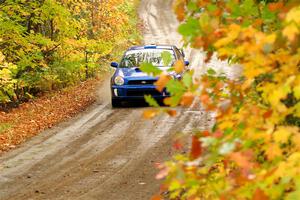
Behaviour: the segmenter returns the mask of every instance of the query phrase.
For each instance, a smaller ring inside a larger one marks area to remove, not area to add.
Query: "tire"
[[[113,99],[111,100],[112,108],[118,108],[122,106],[121,101]]]

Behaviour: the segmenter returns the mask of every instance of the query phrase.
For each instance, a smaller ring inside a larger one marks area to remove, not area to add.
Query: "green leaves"
[[[159,105],[155,99],[150,95],[145,95],[145,99],[148,104],[153,107],[159,107]]]
[[[161,56],[163,60],[164,66],[169,66],[170,65],[172,60],[172,56],[170,52],[166,51],[163,51],[165,52],[162,52]]]
[[[186,88],[177,80],[173,79],[169,81],[166,86],[167,87],[167,91],[171,93],[171,95],[180,95],[180,94],[182,95],[186,90]]]
[[[186,88],[190,88],[191,87],[193,82],[192,77],[193,76],[189,73],[185,73],[182,80],[183,83]]]
[[[188,18],[187,21],[179,26],[178,30],[180,34],[187,37],[188,36],[196,36],[199,31],[199,21],[193,18]]]
[[[207,74],[211,76],[216,75],[216,71],[214,69],[210,68],[207,70]]]
[[[150,63],[142,63],[140,67],[141,70],[146,73],[151,74],[154,76],[156,76],[160,74],[161,74],[162,71],[158,68],[152,64]]]

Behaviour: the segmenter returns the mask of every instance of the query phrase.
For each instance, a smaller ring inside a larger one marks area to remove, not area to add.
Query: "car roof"
[[[149,44],[151,45],[135,46],[131,47],[127,50],[135,50],[150,49],[165,49],[172,50],[177,47],[173,45],[161,45]]]

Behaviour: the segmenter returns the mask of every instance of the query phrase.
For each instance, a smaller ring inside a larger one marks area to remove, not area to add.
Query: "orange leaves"
[[[203,37],[199,36],[195,37],[195,38],[193,42],[193,48],[201,48],[206,44],[204,40],[203,41]]]
[[[266,119],[270,117],[271,117],[271,116],[273,112],[272,110],[269,110],[263,114],[263,117]]]
[[[202,149],[201,142],[200,142],[198,137],[194,136],[192,138],[192,146],[190,154],[191,159],[196,159],[201,156],[202,152]]]
[[[175,1],[175,2],[173,6],[173,8],[179,22],[180,20],[180,22],[183,21],[185,18],[185,9],[186,1],[184,0],[179,0]]]
[[[224,35],[226,31],[227,30],[219,28],[215,30],[214,33],[213,33],[216,38],[221,38],[223,35],[224,37]]]
[[[186,92],[182,97],[181,101],[181,105],[186,106],[190,106],[193,102],[195,97],[193,93],[191,92]]]
[[[143,118],[146,119],[151,119],[157,116],[161,113],[163,112],[168,114],[169,116],[174,117],[177,115],[177,111],[172,109],[148,109],[144,111],[143,114]]]
[[[169,116],[174,117],[177,115],[177,111],[176,110],[168,109],[166,111]]]
[[[200,98],[201,102],[205,105],[208,105],[210,102],[210,98],[208,94],[205,93],[201,95]]]
[[[79,85],[67,88],[63,91],[54,92],[23,104],[19,107],[12,110],[8,113],[0,113],[0,127],[3,122],[13,125],[7,131],[1,132],[0,143],[0,151],[9,149],[9,148],[21,143],[44,130],[51,127],[83,110],[95,101],[95,87],[98,83],[94,78]]]
[[[160,196],[162,195],[156,195],[152,197],[151,200],[162,200],[164,199]]]
[[[269,7],[270,11],[274,12],[275,11],[280,11],[280,8],[281,10],[284,6],[283,2],[277,2],[275,3],[269,3],[268,5],[268,9]]]
[[[171,81],[171,78],[168,74],[164,73],[162,73],[159,77],[158,81],[155,82],[155,85],[158,91],[162,92],[163,90],[166,86],[166,85],[169,81],[170,79]]]
[[[258,188],[258,190],[257,188],[253,196],[252,200],[269,200],[270,198],[266,195],[264,191]]]
[[[181,60],[179,60],[175,62],[174,66],[173,66],[176,73],[179,74],[183,72],[184,70],[184,62]]]
[[[148,109],[143,112],[143,117],[146,119],[151,119],[158,115],[159,113],[160,112],[156,109]]]
[[[244,169],[249,169],[253,168],[254,164],[252,162],[253,156],[253,152],[251,151],[246,151],[242,152],[236,152],[232,153],[229,155],[229,159],[235,162],[237,166],[238,166]]]

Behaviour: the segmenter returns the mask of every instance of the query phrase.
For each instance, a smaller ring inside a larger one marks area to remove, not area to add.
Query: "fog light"
[[[112,90],[114,91],[114,95],[117,96],[118,96],[118,90],[116,89]]]

